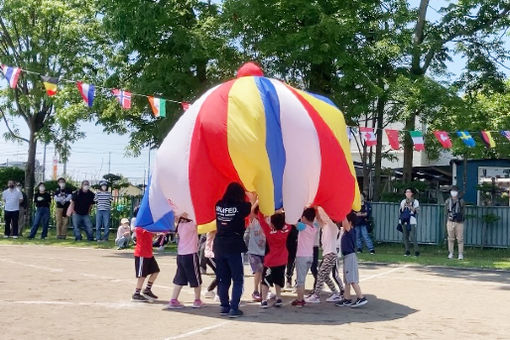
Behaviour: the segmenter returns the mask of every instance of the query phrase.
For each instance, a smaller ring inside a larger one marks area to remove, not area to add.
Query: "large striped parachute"
[[[296,89],[278,80],[264,77],[262,71],[254,63],[247,63],[238,72],[238,77],[210,89],[188,108],[169,133],[157,152],[148,199],[152,217],[155,222],[172,208],[176,215],[186,213],[200,225],[208,225],[212,227],[202,227],[201,232],[212,229],[215,216],[215,204],[222,196],[230,182],[240,182],[247,192],[257,192],[261,212],[265,215],[271,215],[280,208],[285,209],[287,223],[296,224],[306,206],[321,206],[333,220],[342,220],[351,209],[360,210],[359,190],[351,157],[344,117],[340,110],[327,98]],[[153,198],[150,192],[157,193]]]

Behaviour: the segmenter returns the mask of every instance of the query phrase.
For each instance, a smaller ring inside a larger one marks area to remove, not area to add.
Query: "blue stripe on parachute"
[[[150,190],[150,179],[147,188],[149,188],[145,191],[136,219],[135,227],[140,227],[146,230],[153,232],[162,232],[171,231],[175,230],[174,219],[174,214],[169,205],[169,210],[163,217],[156,221],[154,221],[151,209],[149,200]],[[169,204],[165,201],[163,202],[156,202],[159,204]]]
[[[283,207],[283,196],[282,192],[283,182],[283,177],[286,161],[286,157],[281,128],[279,99],[274,85],[267,78],[261,77],[254,77],[262,101],[264,106],[266,126],[266,148],[270,164],[272,174],[274,190],[274,195],[275,211]]]

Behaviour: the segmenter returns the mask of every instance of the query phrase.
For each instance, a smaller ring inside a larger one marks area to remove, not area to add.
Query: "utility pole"
[[[108,174],[112,173],[111,172],[111,152],[109,152],[108,165]]]
[[[47,143],[44,144],[43,161],[43,163],[42,178],[43,183],[45,181],[45,177],[46,161],[46,155],[47,147]]]
[[[149,181],[151,173],[151,145],[149,142],[149,146],[148,161],[148,166],[147,179],[147,183],[149,183]]]

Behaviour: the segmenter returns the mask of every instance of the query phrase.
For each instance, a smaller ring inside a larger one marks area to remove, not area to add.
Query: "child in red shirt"
[[[136,236],[136,244],[134,252],[135,262],[135,269],[137,280],[136,290],[132,297],[132,300],[138,302],[146,302],[150,299],[157,299],[158,297],[152,293],[151,289],[160,271],[159,267],[153,255],[152,245],[153,233],[137,226],[135,230]],[[145,290],[141,293],[143,284],[147,276],[149,277]]]
[[[259,212],[257,217],[266,237],[266,243],[269,249],[264,258],[264,267],[262,285],[262,297],[261,308],[268,308],[267,298],[269,287],[274,285],[276,290],[276,301],[274,306],[278,307],[282,306],[281,291],[285,283],[285,273],[288,257],[288,252],[286,244],[291,228],[285,224],[285,217],[284,213],[278,213],[271,216],[271,227],[266,221],[263,215]]]

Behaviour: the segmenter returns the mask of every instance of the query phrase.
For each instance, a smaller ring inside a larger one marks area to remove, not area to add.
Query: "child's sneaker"
[[[181,303],[176,299],[171,299],[169,303],[166,308],[169,309],[179,309],[184,308],[184,305]]]
[[[280,307],[284,304],[283,303],[282,299],[278,298],[277,298],[275,303],[274,306],[276,307]]]
[[[355,308],[365,305],[368,302],[366,298],[364,297],[362,298],[358,298],[355,302],[350,305],[350,307]]]
[[[132,297],[132,301],[135,302],[147,302],[150,300],[144,296],[138,293],[134,293]]]
[[[453,255],[454,257],[453,253],[449,253],[448,258],[449,259],[453,259]]]
[[[257,292],[253,292],[252,294],[252,298],[254,302],[261,302],[262,300],[261,295]]]
[[[267,309],[269,306],[267,301],[262,301],[260,307],[263,309]]]
[[[342,299],[340,295],[336,293],[333,293],[327,300],[326,298],[326,302],[336,302],[334,303],[341,301]]]
[[[292,302],[292,306],[299,307],[299,308],[304,307],[305,303],[305,301],[303,300],[297,300],[297,299]]]
[[[267,296],[267,300],[272,300],[276,298],[276,294],[272,293],[273,292],[268,292]]]
[[[158,297],[154,294],[152,293],[151,289],[147,289],[147,288],[143,291],[143,295],[145,295],[147,297],[154,299],[158,299]]]
[[[319,297],[315,294],[310,295],[307,299],[306,297],[305,301],[307,303],[318,304],[322,301],[320,301],[320,297]]]
[[[192,308],[196,308],[196,309],[200,308],[204,306],[203,302],[199,299],[195,299],[193,303]]]
[[[343,307],[350,306],[352,305],[352,301],[344,298],[345,299],[343,299],[335,304],[336,306]]]
[[[458,260],[463,260],[464,258],[462,253],[459,253],[458,258]]]
[[[204,297],[209,299],[213,299],[215,296],[216,295],[214,291],[208,291],[204,293]]]

